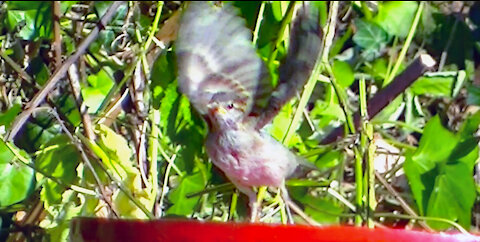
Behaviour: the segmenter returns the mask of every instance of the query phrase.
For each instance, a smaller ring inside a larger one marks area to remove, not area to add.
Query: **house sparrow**
[[[175,48],[178,67],[178,80],[180,89],[189,99],[192,104],[208,123],[209,131],[206,141],[206,150],[213,164],[220,168],[230,180],[240,191],[248,196],[254,221],[257,211],[256,194],[252,188],[260,186],[283,187],[285,179],[294,172],[299,165],[308,164],[261,129],[274,118],[285,103],[293,97],[309,77],[320,53],[322,32],[319,23],[318,8],[305,3],[297,12],[290,31],[290,42],[287,56],[280,66],[278,85],[273,89],[270,75],[264,63],[258,55],[251,41],[251,31],[245,27],[244,20],[236,15],[236,10],[230,6],[218,7],[205,2],[190,2],[180,21],[180,26]]]

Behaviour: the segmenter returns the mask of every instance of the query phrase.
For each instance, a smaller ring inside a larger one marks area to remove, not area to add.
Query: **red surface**
[[[71,241],[100,241],[104,242],[113,241],[216,241],[321,241],[404,241],[412,242],[419,241],[480,241],[480,237],[476,237],[460,234],[433,234],[424,232],[392,229],[370,229],[366,228],[341,226],[331,227],[316,227],[301,225],[280,225],[236,223],[224,223],[202,222],[190,220],[161,220],[149,221],[127,220],[112,220],[93,218],[77,218],[72,221]]]

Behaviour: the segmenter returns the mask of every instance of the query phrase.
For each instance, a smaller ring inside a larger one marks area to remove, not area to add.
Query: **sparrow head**
[[[224,102],[213,102],[208,104],[208,110],[206,118],[212,131],[218,131],[228,129],[237,129],[241,123],[244,116],[244,110],[240,107],[233,101],[228,101]]]

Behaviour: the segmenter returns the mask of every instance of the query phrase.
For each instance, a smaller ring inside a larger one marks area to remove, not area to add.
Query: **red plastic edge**
[[[406,241],[410,242],[421,241],[437,241],[441,242],[454,241],[480,241],[480,237],[463,234],[437,234],[418,231],[391,229],[370,229],[362,227],[339,226],[317,227],[302,225],[281,225],[263,224],[204,222],[192,220],[155,220],[151,221],[133,220],[115,220],[96,218],[74,218],[71,224],[71,241],[100,241],[104,242],[113,241],[217,241],[333,241]]]

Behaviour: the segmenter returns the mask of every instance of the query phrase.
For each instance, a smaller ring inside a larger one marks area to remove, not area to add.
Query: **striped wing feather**
[[[251,31],[245,27],[244,20],[236,15],[235,9],[228,6],[219,8],[205,2],[191,2],[185,12],[181,20],[176,46],[179,82],[180,89],[186,95],[201,114],[205,114],[208,110],[208,105],[216,95],[226,97],[248,113],[251,108],[258,85],[259,80],[265,77],[264,63],[258,56],[254,47],[251,42]]]

